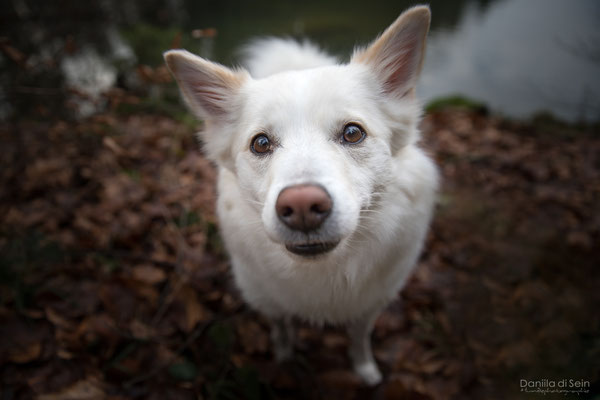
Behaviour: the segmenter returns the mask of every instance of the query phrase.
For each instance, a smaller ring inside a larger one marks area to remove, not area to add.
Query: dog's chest
[[[316,322],[343,322],[354,318],[388,301],[389,297],[386,293],[394,293],[394,282],[398,282],[393,276],[393,269],[363,261],[359,266],[360,260],[349,261],[345,264],[323,264],[317,263],[310,265],[306,263],[275,265],[256,262],[234,262],[234,276],[246,299],[257,308],[262,310],[277,309],[276,313],[289,314]]]

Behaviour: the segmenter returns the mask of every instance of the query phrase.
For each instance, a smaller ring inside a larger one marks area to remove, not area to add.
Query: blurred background
[[[355,46],[367,44],[413,2],[404,1],[128,0],[0,0],[0,400],[27,399],[158,399],[516,399],[569,398],[600,400],[600,3],[596,0],[431,0],[433,18],[424,68],[417,89],[426,111],[421,125],[423,146],[439,165],[443,183],[425,249],[410,281],[377,321],[373,335],[374,353],[386,379],[376,388],[365,388],[349,369],[346,334],[335,327],[316,328],[298,321],[296,355],[290,363],[276,364],[271,351],[268,321],[244,304],[233,284],[214,209],[216,173],[194,136],[203,126],[185,108],[161,55],[168,48],[183,48],[230,66],[240,63],[238,48],[256,36],[279,35],[312,40],[344,62]]]
[[[252,37],[268,35],[282,35],[313,40],[342,60],[347,60],[354,46],[368,43],[413,2],[405,1],[380,1],[373,3],[357,1],[252,1],[119,1],[107,0],[94,2],[5,0],[2,9],[0,118],[5,118],[38,103],[60,105],[56,100],[62,95],[57,89],[67,87],[97,100],[101,93],[112,87],[148,89],[135,71],[137,65],[156,67],[162,64],[161,52],[172,47],[184,47],[193,52],[228,65],[239,63],[236,51]],[[600,4],[594,0],[571,2],[559,0],[476,0],[434,1],[430,3],[434,13],[425,66],[419,88],[420,96],[427,103],[439,97],[462,95],[484,103],[495,111],[514,117],[527,117],[537,112],[546,111],[568,121],[597,121],[600,117],[600,32]],[[103,106],[78,99],[77,112],[86,115]]]

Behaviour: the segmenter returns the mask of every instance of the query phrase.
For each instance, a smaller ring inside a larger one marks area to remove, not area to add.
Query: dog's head
[[[379,194],[384,191],[395,173],[393,158],[400,156],[402,149],[416,140],[416,127],[420,112],[414,96],[414,86],[422,64],[426,35],[429,27],[430,13],[427,7],[416,7],[405,12],[377,39],[366,49],[357,51],[348,64],[279,73],[262,79],[253,79],[244,69],[233,70],[180,50],[168,51],[165,55],[168,66],[174,75],[191,110],[206,122],[202,137],[207,155],[221,166],[233,172],[248,204],[255,208],[269,237],[295,254],[309,256],[324,254],[352,236],[361,227],[360,214],[373,207]]]

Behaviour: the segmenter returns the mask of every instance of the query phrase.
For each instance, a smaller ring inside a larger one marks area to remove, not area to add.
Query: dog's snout
[[[282,190],[279,195],[275,206],[277,215],[282,222],[292,229],[304,232],[315,230],[321,226],[323,222],[330,214],[332,207],[332,201],[330,196],[322,187],[312,184],[298,185],[288,187]]]

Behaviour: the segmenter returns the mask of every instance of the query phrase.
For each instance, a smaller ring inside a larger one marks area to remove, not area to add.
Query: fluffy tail
[[[307,41],[301,43],[292,39],[270,38],[262,38],[253,41],[243,48],[242,53],[244,57],[244,66],[254,78],[262,78],[282,71],[306,69],[335,64],[339,61],[334,57],[324,52],[315,45]]]

